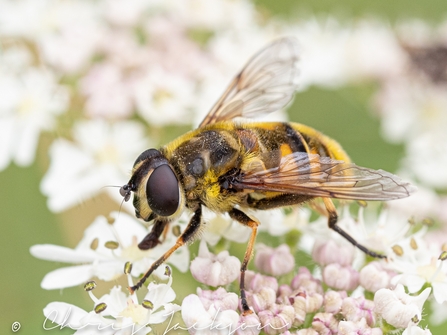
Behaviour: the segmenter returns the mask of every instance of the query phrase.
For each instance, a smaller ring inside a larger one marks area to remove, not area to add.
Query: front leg
[[[201,204],[195,211],[194,214],[185,230],[178,238],[175,245],[163,254],[158,260],[154,262],[148,270],[138,282],[133,286],[128,288],[131,294],[142,286],[149,276],[163,263],[170,257],[172,253],[182,246],[188,243],[194,239],[201,226],[201,221],[202,213]]]
[[[257,232],[257,227],[260,224],[249,217],[243,212],[237,209],[233,208],[229,213],[230,217],[235,220],[246,226],[250,227],[252,230],[245,254],[244,259],[241,266],[240,285],[241,303],[243,310],[243,315],[247,315],[252,313],[247,303],[245,289],[245,272],[252,255]]]
[[[168,228],[168,221],[164,220],[156,219],[155,220],[150,233],[148,233],[145,237],[138,245],[139,249],[142,250],[147,250],[153,248],[157,245],[161,243],[159,237],[160,239],[161,234]]]

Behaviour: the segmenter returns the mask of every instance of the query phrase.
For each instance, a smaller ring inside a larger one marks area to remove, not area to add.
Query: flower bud
[[[263,287],[259,292],[253,293],[249,295],[247,291],[247,299],[250,306],[252,306],[256,313],[258,313],[261,311],[268,309],[275,303],[276,297],[276,292],[272,289],[268,287]]]
[[[258,335],[261,331],[262,329],[260,325],[260,321],[258,316],[256,314],[252,313],[253,314],[244,315],[240,315],[240,317],[236,332],[234,333],[237,335]]]
[[[359,273],[350,266],[342,266],[336,263],[333,263],[326,266],[323,271],[323,278],[325,283],[329,286],[333,288],[338,290],[351,291],[357,288],[359,280]]]
[[[337,314],[341,310],[342,302],[343,304],[343,299],[347,297],[347,296],[346,292],[342,291],[334,291],[330,290],[325,293],[324,298],[324,311],[327,313]]]
[[[381,263],[375,261],[370,263],[361,269],[359,276],[360,285],[369,291],[374,293],[381,288],[385,288],[389,287],[391,279],[393,275],[393,272],[385,270]]]
[[[295,262],[294,258],[291,253],[290,249],[287,245],[283,244],[276,248],[273,248],[260,244],[257,249],[254,262],[256,267],[263,272],[270,275],[277,276],[283,275],[288,273],[294,268]]]
[[[319,333],[313,329],[311,328],[307,328],[309,329],[302,329],[300,330],[295,334],[300,335],[319,335]]]
[[[297,289],[301,289],[306,291],[307,292],[316,292],[322,294],[323,294],[323,289],[320,280],[314,278],[308,269],[304,267],[300,267],[298,273],[293,279],[291,283],[291,288],[295,290]]]
[[[365,320],[369,326],[373,326],[375,324],[375,320],[374,305],[373,301],[365,299],[363,296],[356,298],[348,297],[344,299],[341,308],[341,313],[347,321],[351,321],[356,322],[362,319],[366,319]]]
[[[314,317],[312,323],[312,328],[318,332],[320,334],[336,334],[338,330],[338,322],[334,315],[330,313],[317,313]]]
[[[276,278],[259,274],[252,271],[246,271],[245,276],[245,285],[246,289],[251,291],[254,292],[259,292],[262,288],[267,287],[271,288],[272,289],[276,292],[278,289],[279,284]]]
[[[354,334],[371,335],[382,335],[383,333],[381,329],[379,328],[370,328],[366,323],[365,319],[361,319],[361,320],[355,322],[351,321],[341,321],[339,322],[338,331],[338,335],[350,335]]]
[[[237,279],[239,275],[241,263],[237,257],[230,256],[227,250],[221,252],[217,255],[210,253],[204,240],[202,240],[199,249],[199,255],[191,262],[190,269],[193,276],[196,280],[204,284],[216,287],[222,285],[226,285]]]
[[[268,310],[261,311],[258,315],[261,322],[262,327],[263,331],[267,334],[277,334],[282,333],[291,328],[294,317],[294,309],[292,306],[284,305],[277,305],[275,304]]]
[[[221,287],[214,291],[210,290],[202,290],[201,288],[197,288],[197,295],[202,303],[205,309],[209,309],[213,304],[217,310],[236,310],[238,307],[238,299],[239,301],[238,295],[232,292],[228,292],[223,288]]]
[[[293,295],[293,291],[291,287],[285,283],[278,288],[277,297],[278,302],[282,303],[283,304],[289,304],[291,303],[289,299],[290,296]]]
[[[347,266],[352,264],[354,258],[355,252],[355,247],[351,244],[340,241],[340,244],[338,244],[333,240],[319,240],[315,242],[312,252],[312,258],[319,264],[324,266],[332,263],[336,263],[342,266]]]

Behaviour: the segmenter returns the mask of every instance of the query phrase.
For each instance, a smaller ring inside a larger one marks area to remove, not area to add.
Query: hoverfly
[[[337,142],[310,127],[297,123],[263,122],[252,123],[234,119],[240,117],[255,117],[281,109],[292,100],[297,84],[299,55],[297,42],[291,38],[284,38],[273,42],[255,55],[235,78],[196,130],[191,131],[159,149],[147,149],[135,160],[130,181],[119,189],[126,202],[133,191],[136,216],[146,221],[154,221],[151,231],[138,246],[144,250],[155,247],[169,222],[180,215],[186,207],[194,214],[174,246],[153,264],[135,286],[129,288],[132,293],[142,286],[145,281],[173,252],[186,243],[193,241],[202,227],[202,205],[217,213],[229,213],[230,217],[252,230],[241,267],[240,284],[241,303],[245,314],[250,313],[244,290],[244,277],[253,249],[259,222],[245,214],[246,209],[265,210],[304,203],[316,198],[322,198],[327,212],[329,227],[339,233],[364,252],[375,257],[384,257],[359,244],[337,225],[337,213],[331,198],[357,200],[389,200],[407,197],[414,191],[414,187],[388,172],[363,168],[351,163],[348,156]]]

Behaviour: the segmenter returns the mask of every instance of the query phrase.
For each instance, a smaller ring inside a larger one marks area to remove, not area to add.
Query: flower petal
[[[94,252],[75,250],[65,247],[55,245],[47,244],[37,245],[31,246],[30,251],[31,255],[37,258],[52,261],[70,263],[75,263],[92,262],[95,258]]]
[[[73,266],[61,268],[48,273],[43,279],[41,283],[41,287],[48,290],[55,289],[59,289],[79,285],[84,283],[91,279],[93,275],[93,265],[81,265],[79,266]]]

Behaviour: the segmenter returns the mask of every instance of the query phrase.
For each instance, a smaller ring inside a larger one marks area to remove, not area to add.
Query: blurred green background
[[[0,174],[0,223],[2,232],[0,236],[1,260],[2,275],[0,281],[0,330],[2,334],[12,333],[11,326],[16,320],[22,324],[18,334],[73,334],[74,330],[66,329],[43,330],[44,317],[42,310],[50,301],[66,301],[87,309],[92,308],[91,301],[81,288],[71,288],[58,291],[46,291],[40,288],[40,283],[45,274],[63,265],[34,259],[29,253],[29,247],[35,244],[48,243],[74,247],[81,237],[84,229],[93,220],[88,211],[90,206],[107,206],[105,213],[114,208],[107,199],[100,197],[91,204],[82,205],[61,215],[54,215],[46,208],[46,200],[39,191],[39,184],[47,165],[46,143],[44,138],[40,140],[38,158],[32,166],[25,168],[19,168],[13,165]],[[359,165],[392,171],[396,170],[403,155],[403,147],[389,144],[380,138],[379,121],[370,111],[370,98],[375,89],[374,85],[366,83],[361,86],[347,87],[336,90],[327,90],[312,88],[296,95],[293,106],[289,110],[290,120],[306,124],[319,130],[339,141],[354,161]],[[274,1],[260,0],[254,2],[270,13],[281,15],[290,20],[308,15],[335,15],[341,18],[355,18],[376,16],[384,20],[397,21],[401,19],[418,18],[434,23],[446,18],[447,2],[444,0],[410,1],[398,0],[394,1],[378,0],[372,2],[352,0],[334,1]],[[442,326],[437,328],[431,326],[432,333],[441,335],[446,333]]]

